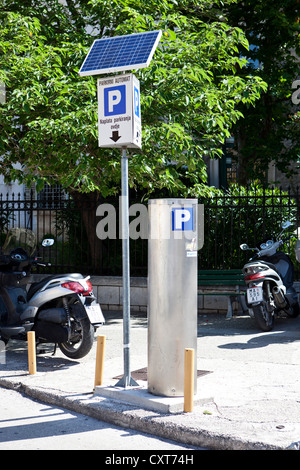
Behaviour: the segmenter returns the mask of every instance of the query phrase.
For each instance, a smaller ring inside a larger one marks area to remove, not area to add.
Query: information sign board
[[[141,148],[141,121],[140,90],[139,81],[134,74],[123,74],[98,80],[98,129],[99,147],[118,147]]]

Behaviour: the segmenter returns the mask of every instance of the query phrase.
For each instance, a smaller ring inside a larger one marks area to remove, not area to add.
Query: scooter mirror
[[[54,239],[44,239],[42,242],[42,246],[45,247],[52,246],[54,243]]]
[[[282,223],[282,228],[285,229],[289,227],[291,225],[292,225],[290,221],[286,221]]]
[[[250,249],[249,248],[247,244],[241,244],[240,247],[243,251]]]

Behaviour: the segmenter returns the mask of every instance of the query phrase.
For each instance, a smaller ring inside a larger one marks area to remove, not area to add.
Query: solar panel
[[[148,67],[152,58],[163,31],[159,30],[147,32],[114,37],[95,40],[88,53],[83,63],[79,72],[79,76],[84,76],[136,69]]]

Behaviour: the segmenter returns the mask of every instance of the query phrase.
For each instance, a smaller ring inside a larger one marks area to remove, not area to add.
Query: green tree
[[[67,0],[64,6],[57,0],[37,2],[33,0],[3,0],[3,8],[0,14],[0,80],[6,84],[7,100],[0,108],[0,152],[1,156],[0,171],[9,179],[28,181],[36,180],[39,189],[45,180],[55,180],[72,192],[98,192],[105,197],[119,190],[120,172],[120,150],[99,149],[97,145],[97,106],[95,77],[79,78],[78,71],[95,36],[99,37],[158,29],[162,29],[164,33],[153,60],[148,68],[135,72],[141,83],[143,139],[142,151],[131,151],[129,170],[130,185],[148,192],[162,188],[174,194],[185,194],[188,186],[198,185],[206,180],[206,159],[221,155],[221,145],[235,123],[243,117],[238,104],[254,105],[264,87],[264,82],[259,78],[239,73],[246,61],[239,55],[239,47],[248,48],[248,43],[241,29],[229,25],[221,11],[222,2],[207,0],[196,1],[150,0]],[[22,171],[15,168],[16,162],[22,163]],[[226,4],[231,5],[234,0],[228,0]]]
[[[120,149],[98,149],[96,77],[79,78],[78,71],[95,37],[105,37],[159,29],[163,29],[163,35],[150,66],[136,72],[141,85],[142,125],[142,151],[130,151],[129,170],[129,185],[143,192],[165,191],[169,194],[183,196],[194,189],[199,191],[206,180],[206,160],[221,155],[221,146],[233,126],[243,116],[237,106],[243,103],[253,105],[264,88],[264,83],[259,77],[242,75],[241,71],[246,62],[240,55],[240,47],[247,51],[248,42],[240,28],[230,26],[222,13],[223,1],[199,0],[67,0],[63,3],[58,0],[3,0],[0,15],[0,80],[6,84],[6,103],[0,106],[0,171],[8,180],[17,179],[31,184],[35,180],[39,191],[45,181],[59,183],[71,193],[84,221],[89,242],[95,261],[101,257],[101,245],[91,227],[96,225],[96,213],[84,210],[87,205],[97,204],[99,199],[120,192]],[[231,5],[236,0],[227,0],[226,4]]]
[[[241,52],[248,59],[248,64],[242,73],[259,75],[268,85],[254,107],[244,107],[240,108],[245,118],[234,127],[239,158],[239,179],[242,184],[257,178],[264,182],[269,163],[273,161],[278,169],[288,176],[292,176],[290,163],[299,161],[300,155],[300,118],[299,107],[293,108],[291,98],[293,81],[299,76],[300,38],[300,0],[245,0],[239,1],[228,9],[228,16],[231,24],[242,27],[250,44],[249,50]]]

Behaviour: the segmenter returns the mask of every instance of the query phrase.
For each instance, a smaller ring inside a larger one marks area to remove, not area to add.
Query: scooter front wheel
[[[94,328],[91,324],[88,318],[77,320],[71,317],[71,336],[68,341],[63,343],[59,343],[58,345],[61,351],[68,357],[74,359],[79,359],[87,355],[91,349],[93,345],[94,337]]]
[[[254,315],[254,317],[258,325],[262,331],[270,331],[273,329],[274,325],[274,315],[271,313],[267,311],[265,304],[260,304],[252,307]]]

